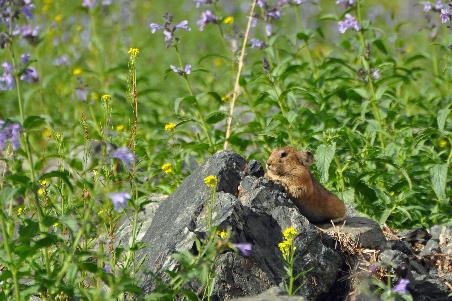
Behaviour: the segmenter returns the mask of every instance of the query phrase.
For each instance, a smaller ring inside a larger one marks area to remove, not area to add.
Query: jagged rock
[[[207,229],[206,220],[209,212],[207,204],[211,196],[211,190],[202,182],[207,175],[215,175],[219,179],[215,205],[212,211],[212,224],[232,231],[231,241],[253,243],[253,252],[248,258],[232,251],[221,254],[217,258],[215,267],[216,283],[212,300],[225,300],[241,296],[256,295],[274,286],[280,285],[285,275],[282,257],[277,244],[283,240],[282,233],[283,229],[292,226],[300,230],[301,234],[294,242],[299,255],[295,262],[295,273],[306,271],[305,281],[300,291],[307,300],[314,300],[326,295],[335,282],[344,260],[328,237],[307,221],[289,199],[280,186],[261,178],[246,176],[242,179],[246,166],[246,160],[231,152],[220,152],[208,160],[188,177],[172,195],[160,205],[142,241],[148,245],[141,254],[146,256],[143,267],[157,274],[164,269],[175,269],[176,262],[171,256],[174,252],[192,249],[196,237],[203,237]],[[152,277],[144,275],[144,290],[150,292],[154,285]]]
[[[168,196],[160,194],[152,194],[148,196],[149,203],[145,205],[143,210],[139,213],[137,223],[137,235],[136,237],[137,241],[140,241],[149,227],[152,221],[156,211],[162,201],[167,200]],[[129,244],[130,233],[132,233],[132,226],[130,216],[127,216],[123,221],[121,225],[118,230],[117,240],[117,244]]]
[[[330,234],[336,233],[341,233],[349,236],[352,240],[357,242],[362,248],[376,249],[380,249],[385,245],[386,241],[385,237],[380,227],[376,222],[365,217],[353,216],[348,218],[343,222],[339,223],[334,226],[330,224],[319,225],[319,227],[326,230]]]
[[[439,242],[433,239],[430,239],[426,244],[424,248],[421,253],[422,256],[426,256],[441,252],[441,250],[439,246]]]
[[[272,287],[266,291],[256,296],[233,299],[233,301],[301,301],[306,300],[298,296],[287,296],[283,290],[280,289],[282,288],[276,287]]]

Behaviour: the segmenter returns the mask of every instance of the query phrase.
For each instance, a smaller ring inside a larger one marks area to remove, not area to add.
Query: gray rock
[[[215,265],[216,284],[214,290],[213,300],[227,300],[235,297],[256,295],[272,287],[281,285],[286,274],[281,254],[277,246],[283,239],[282,232],[286,227],[294,227],[302,233],[294,240],[298,253],[294,267],[295,273],[306,272],[300,292],[308,300],[314,300],[327,295],[334,284],[344,262],[340,253],[330,242],[330,238],[308,222],[289,199],[280,186],[265,179],[248,176],[241,178],[242,172],[246,166],[245,160],[231,152],[220,152],[209,159],[186,179],[176,191],[159,206],[152,221],[143,238],[143,242],[147,244],[141,255],[146,256],[143,267],[160,276],[163,269],[174,269],[177,263],[171,256],[174,252],[192,249],[196,237],[200,238],[204,237],[208,227],[206,221],[212,211],[212,225],[217,226],[221,229],[231,229],[231,242],[247,242],[253,244],[253,253],[247,258],[231,251],[220,254],[217,258]],[[215,205],[210,211],[208,204],[212,191],[202,182],[207,175],[215,175],[219,179]],[[143,286],[146,292],[152,291],[154,285],[153,280],[149,275],[143,275],[144,281]],[[193,289],[197,290],[196,284],[192,284]]]
[[[441,252],[440,245],[439,247],[439,242],[433,239],[430,239],[426,244],[420,255],[425,256],[432,255]]]
[[[356,217],[348,217],[345,222],[339,223],[334,227],[330,224],[319,225],[320,228],[325,229],[328,233],[332,234],[336,232],[348,235],[352,240],[358,242],[359,245],[364,248],[375,249],[379,249],[386,245],[386,239],[378,223],[368,218],[364,217],[354,216]]]
[[[278,287],[272,287],[266,291],[256,296],[248,297],[237,298],[232,300],[233,301],[301,301],[306,300],[297,296],[288,296]]]
[[[264,176],[265,172],[260,162],[256,160],[250,160],[245,171],[247,175],[253,176],[256,177],[260,177]]]

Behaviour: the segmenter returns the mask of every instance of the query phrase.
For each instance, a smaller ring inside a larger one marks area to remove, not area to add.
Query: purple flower
[[[440,10],[444,7],[441,0],[437,0],[435,4],[435,9],[439,11]]]
[[[126,147],[122,147],[117,149],[110,154],[111,158],[113,158],[121,160],[126,166],[126,167],[130,169],[132,166],[135,160],[135,157],[133,153]]]
[[[268,23],[265,25],[265,29],[267,37],[270,37],[272,34],[272,25]]]
[[[10,90],[14,89],[15,85],[15,82],[12,70],[12,65],[6,62],[5,62],[1,65],[3,69],[3,73],[0,77],[0,91]]]
[[[408,285],[410,281],[407,279],[400,279],[396,285],[392,290],[394,292],[404,294],[408,292],[407,289],[407,285]]]
[[[426,2],[422,2],[423,7],[423,11],[425,12],[429,12],[432,8],[432,6],[431,2],[430,2],[424,1]]]
[[[88,93],[88,91],[84,88],[76,88],[75,93],[76,97],[80,100],[83,101],[87,101]]]
[[[336,3],[337,5],[342,4],[346,7],[350,7],[350,6],[354,5],[355,1],[356,0],[337,0]]]
[[[61,65],[65,66],[69,65],[69,60],[67,55],[63,55],[58,57],[53,61],[53,64],[57,66],[61,66]]]
[[[251,48],[263,49],[267,47],[267,45],[262,41],[258,39],[253,38],[251,39],[250,40]]]
[[[10,123],[5,125],[4,121],[0,120],[1,121],[0,126],[0,151],[4,150],[6,146],[6,143],[10,140],[12,147],[14,151],[18,150],[20,147],[20,134],[21,128],[20,124],[16,123]]]
[[[151,33],[153,33],[153,34],[157,31],[163,29],[163,26],[160,25],[156,23],[150,23]]]
[[[441,10],[441,15],[440,13],[441,19],[441,23],[446,23],[450,21],[450,15],[448,9],[449,8],[444,8],[442,9]]]
[[[338,22],[338,29],[341,34],[343,34],[349,29],[355,29],[353,30],[358,31],[360,30],[360,26],[356,19],[351,15],[350,14],[346,14],[345,16],[345,20],[343,21]]]
[[[279,20],[281,17],[281,13],[279,9],[277,8],[267,9],[265,16],[265,20],[269,21],[272,20]]]
[[[32,10],[36,7],[31,3],[32,1],[30,0],[25,0],[24,2],[25,4],[22,9],[22,13],[24,14],[26,18],[31,19],[33,17],[32,12]]]
[[[94,7],[96,4],[96,0],[83,0],[82,5],[82,7],[85,7],[90,9]]]
[[[216,23],[218,22],[218,18],[209,10],[202,12],[201,17],[202,18],[198,20],[197,23],[198,26],[200,31],[203,31],[206,25],[210,23]]]
[[[257,3],[257,5],[261,8],[266,8],[267,6],[267,4],[265,0],[258,0]]]
[[[29,63],[30,59],[30,54],[22,54],[21,57],[21,63],[24,64],[24,65]]]
[[[191,28],[190,28],[187,20],[184,20],[177,24],[172,26],[172,22],[173,18],[169,13],[164,14],[164,19],[165,21],[163,25],[162,25],[155,23],[150,23],[149,28],[150,26],[151,32],[151,33],[154,33],[160,30],[164,30],[163,31],[166,47],[168,47],[172,46],[175,39],[174,36],[176,30],[181,29],[188,31],[191,31]],[[177,39],[176,37],[176,41],[177,43]]]
[[[186,20],[181,21],[180,23],[176,24],[174,28],[177,29],[183,29],[187,31],[191,31],[191,29],[188,24],[188,21]]]
[[[21,35],[21,36],[32,44],[38,42],[39,38],[39,33],[40,27],[38,26],[37,26],[26,25],[18,27],[13,31],[13,35]]]
[[[243,256],[249,256],[251,254],[252,248],[252,244],[250,243],[234,243],[233,246],[239,250]]]
[[[257,26],[258,18],[253,16],[251,22],[251,27],[253,27],[253,28]]]
[[[380,77],[380,73],[379,69],[373,69],[371,75],[374,80],[378,80]]]
[[[111,265],[107,264],[105,265],[103,271],[104,269],[104,272],[111,274],[112,272],[112,270]]]
[[[128,200],[131,199],[131,195],[129,193],[125,192],[113,192],[115,193],[110,193],[109,196],[112,201],[114,208],[114,210],[119,211],[127,207]]]
[[[39,76],[35,68],[33,67],[27,67],[23,72],[21,76],[20,75],[20,79],[29,83],[35,83],[39,81]]]
[[[170,69],[175,73],[179,74],[181,76],[187,75],[191,73],[191,68],[192,68],[190,64],[186,64],[183,70],[179,68],[174,65],[170,65]]]

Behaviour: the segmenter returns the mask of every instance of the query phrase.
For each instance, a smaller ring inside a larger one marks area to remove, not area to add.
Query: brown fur
[[[336,221],[343,220],[346,212],[346,208],[344,204],[337,196],[330,192],[315,179],[309,169],[314,160],[313,155],[309,152],[302,152],[290,147],[284,147],[273,151],[267,162],[267,171],[265,176],[270,179],[283,185],[289,196],[302,213],[309,221],[317,223],[330,221],[331,220]]]

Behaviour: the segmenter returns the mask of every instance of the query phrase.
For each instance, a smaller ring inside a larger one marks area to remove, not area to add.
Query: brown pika
[[[337,196],[330,192],[315,179],[309,169],[314,161],[313,153],[298,151],[290,146],[273,150],[267,162],[267,168],[266,177],[278,183],[282,184],[289,196],[305,217],[310,221],[316,223],[327,222],[331,220],[338,221],[345,219],[346,209],[344,204]]]

